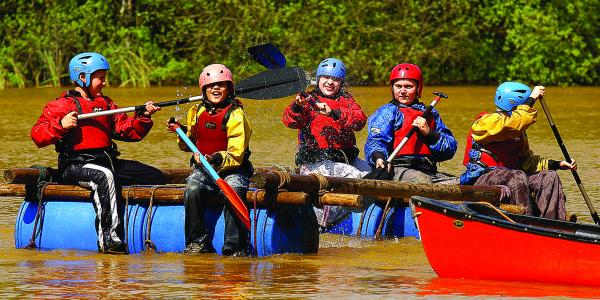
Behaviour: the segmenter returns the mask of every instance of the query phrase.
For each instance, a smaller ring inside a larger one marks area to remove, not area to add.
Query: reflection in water
[[[412,239],[371,241],[333,235],[322,235],[318,255],[280,255],[264,258],[226,258],[211,254],[192,256],[177,254],[102,255],[84,251],[46,251],[14,249],[14,223],[21,200],[17,198],[0,198],[0,298],[39,298],[65,295],[77,298],[170,298],[212,297],[297,298],[314,297],[339,298],[376,296],[389,297],[499,297],[541,297],[545,296],[599,298],[598,289],[526,283],[507,283],[438,279],[428,263],[419,241]],[[600,88],[560,88],[548,87],[546,98],[560,132],[571,155],[578,161],[580,175],[596,208],[600,209],[600,153],[597,149],[600,143],[599,108]],[[0,134],[3,138],[0,168],[25,167],[35,164],[56,166],[56,153],[52,147],[37,149],[29,139],[29,132],[46,102],[61,93],[56,89],[5,90],[0,95],[4,116],[0,120]],[[290,98],[270,101],[244,101],[245,110],[253,127],[252,160],[256,166],[275,165],[293,165],[297,131],[286,129],[281,120],[282,109],[290,103]],[[474,117],[481,111],[494,109],[491,98],[496,87],[425,87],[423,102],[431,101],[433,89],[448,93],[451,98],[437,107],[459,142],[456,158],[440,165],[440,170],[456,174],[464,171],[461,163],[465,136]],[[189,155],[181,152],[163,126],[170,116],[187,111],[188,106],[182,106],[180,111],[164,110],[153,116],[155,127],[141,143],[118,143],[124,159],[135,159],[160,167],[171,168],[187,166]],[[141,89],[106,89],[107,93],[121,106],[141,104],[148,100],[161,101],[174,99],[177,87]],[[560,150],[541,111],[536,125],[527,130],[532,148],[538,154],[555,158],[561,158]],[[389,88],[351,88],[352,93],[368,115],[389,100]],[[567,196],[567,209],[578,214],[581,220],[590,221],[589,213],[569,172],[560,172]],[[358,146],[362,149],[367,133],[365,129],[357,134]]]
[[[547,284],[524,282],[508,282],[477,280],[435,278],[425,284],[420,286],[420,291],[416,294],[424,296],[440,295],[455,296],[485,296],[485,298],[496,297],[547,297],[558,296],[575,298],[598,299],[600,296],[600,292],[597,288],[580,286],[553,285]]]

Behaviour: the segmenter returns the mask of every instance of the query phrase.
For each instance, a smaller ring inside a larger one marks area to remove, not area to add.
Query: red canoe
[[[484,203],[465,203],[457,205],[419,197],[415,197],[410,201],[426,255],[432,267],[439,277],[457,278],[540,282],[600,286],[600,227],[504,213]]]

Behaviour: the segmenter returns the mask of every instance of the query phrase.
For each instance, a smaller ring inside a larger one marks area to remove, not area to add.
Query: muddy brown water
[[[231,298],[341,298],[373,296],[383,298],[432,298],[503,297],[599,298],[600,291],[592,288],[541,284],[439,279],[428,263],[419,241],[412,238],[375,241],[332,235],[321,235],[319,254],[313,255],[286,254],[263,258],[226,258],[211,254],[192,257],[178,254],[101,255],[93,252],[66,250],[44,251],[15,249],[13,239],[15,218],[22,198],[0,197],[0,298],[41,298],[61,296],[80,298],[189,298],[208,297]],[[600,157],[598,149],[600,142],[600,87],[575,88],[547,87],[546,99],[559,130],[571,155],[579,162],[579,173],[596,208],[600,208]],[[0,119],[1,152],[0,169],[29,166],[34,164],[56,166],[56,154],[52,146],[38,150],[29,137],[30,130],[46,102],[61,94],[59,89],[12,89],[0,91],[0,99],[3,115]],[[244,100],[245,109],[254,131],[251,142],[252,160],[256,166],[279,165],[292,166],[297,136],[295,130],[285,128],[281,121],[282,111],[292,98],[265,101]],[[423,94],[427,103],[433,98],[432,91],[441,90],[451,97],[438,105],[444,121],[459,141],[459,149],[454,159],[441,164],[440,170],[459,175],[463,170],[461,163],[468,126],[479,112],[493,110],[492,98],[495,86],[438,87],[426,87]],[[176,108],[165,108],[154,117],[155,127],[143,141],[138,143],[118,142],[123,158],[134,159],[159,167],[185,167],[189,156],[177,149],[174,136],[166,131],[164,124],[170,116],[183,117],[189,105]],[[164,101],[178,98],[178,92],[195,95],[196,90],[178,87],[134,89],[107,88],[105,92],[121,106],[140,104],[148,100]],[[534,153],[559,159],[561,153],[540,107],[539,122],[527,131]],[[389,99],[389,89],[385,87],[362,87],[350,89],[368,116]],[[559,173],[567,196],[567,209],[577,214],[582,222],[591,222],[589,212],[569,172],[564,171]],[[367,134],[365,129],[358,134],[358,143],[361,150]],[[458,252],[447,255],[464,255]]]

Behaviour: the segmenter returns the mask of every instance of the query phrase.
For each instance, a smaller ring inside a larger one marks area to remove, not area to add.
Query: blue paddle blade
[[[265,43],[250,47],[247,50],[251,57],[262,65],[269,69],[272,69],[285,67],[286,63],[286,59],[284,55],[280,51],[277,47],[270,43]]]

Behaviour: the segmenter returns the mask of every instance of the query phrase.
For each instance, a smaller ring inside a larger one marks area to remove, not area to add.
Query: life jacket
[[[227,123],[232,112],[240,106],[239,102],[235,101],[221,109],[217,109],[213,114],[207,108],[198,116],[195,128],[196,146],[201,153],[211,155],[216,152],[221,151],[226,151],[228,143],[227,130]]]
[[[305,126],[301,131],[299,137],[301,144],[306,144],[309,148],[328,149],[335,149],[340,150],[355,147],[356,141],[354,133],[352,129],[344,127],[330,116],[323,115],[312,110],[311,112],[313,118],[308,126]],[[347,98],[343,95],[336,99],[332,99],[324,97],[318,96],[317,93],[313,93],[313,97],[317,98],[319,102],[325,103],[333,110],[339,109],[346,106],[348,101],[354,101]]]
[[[396,148],[412,128],[412,123],[417,117],[422,116],[423,112],[409,107],[399,107],[404,117],[403,125],[394,132],[394,149]],[[431,151],[428,145],[424,143],[422,136],[415,132],[408,140],[397,155],[399,156],[404,155],[430,155]],[[434,118],[428,117],[427,122],[431,130],[435,130],[436,127]]]
[[[78,121],[78,126],[70,130],[66,136],[58,142],[56,146],[57,152],[76,152],[89,150],[104,149],[112,146],[112,141],[113,123],[112,116],[101,116],[93,118]],[[72,91],[66,91],[56,100],[63,101],[72,103],[76,107],[78,114],[82,114],[108,110],[111,108],[112,99],[103,96],[88,100],[82,97],[78,92]]]
[[[474,142],[472,136],[472,130],[471,128],[466,139],[466,144],[463,162],[465,166],[470,162],[482,165],[487,168],[494,167],[503,167],[511,169],[520,169],[521,165],[521,154],[523,154],[527,144],[527,138],[525,132],[516,138],[503,141],[497,141],[484,145]],[[483,112],[478,115],[477,119],[486,114],[488,112]],[[471,150],[475,150],[477,155],[470,154]]]

